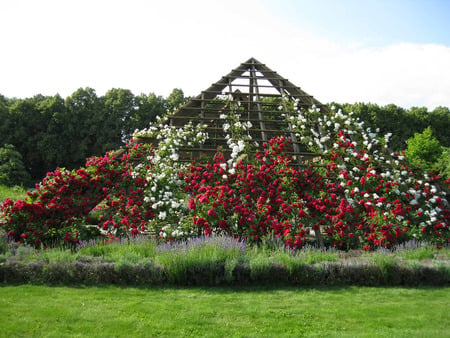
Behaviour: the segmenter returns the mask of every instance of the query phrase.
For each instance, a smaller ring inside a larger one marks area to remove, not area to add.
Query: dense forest
[[[22,156],[23,162],[33,181],[38,181],[43,178],[48,171],[52,171],[57,167],[74,168],[84,165],[86,158],[95,155],[101,155],[110,150],[118,149],[131,138],[135,130],[144,128],[157,116],[175,108],[183,102],[184,95],[181,89],[174,89],[167,98],[153,94],[146,94],[134,95],[130,90],[122,89],[111,89],[103,96],[98,96],[93,88],[81,88],[65,99],[58,95],[54,96],[47,96],[37,95],[31,98],[19,99],[14,98],[10,99],[0,95],[0,147],[7,145],[13,145]]]
[[[21,155],[25,170],[30,174],[31,182],[40,181],[46,173],[58,167],[75,168],[84,164],[86,158],[95,155],[102,155],[107,151],[120,148],[132,135],[135,130],[144,128],[159,115],[176,108],[186,100],[181,89],[174,89],[167,98],[152,93],[135,95],[128,89],[111,89],[102,96],[98,96],[93,88],[80,88],[68,97],[39,95],[24,99],[0,97],[0,149],[15,150]],[[390,146],[392,150],[398,151],[407,149],[407,140],[430,127],[433,137],[444,147],[450,147],[450,111],[448,107],[438,107],[431,111],[423,107],[416,107],[405,109],[392,104],[385,106],[368,103],[342,104],[329,103],[348,112],[353,111],[355,115],[365,122],[365,126],[375,130],[379,129],[381,135],[391,133]],[[0,162],[2,156],[0,151]],[[23,177],[19,180],[24,181]]]

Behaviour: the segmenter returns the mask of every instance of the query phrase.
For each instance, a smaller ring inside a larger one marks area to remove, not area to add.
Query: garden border
[[[280,261],[266,261],[262,264],[256,264],[247,261],[237,262],[232,266],[223,261],[213,261],[199,265],[189,265],[179,274],[174,277],[165,267],[151,262],[147,264],[119,264],[102,261],[101,259],[80,259],[72,262],[45,262],[41,261],[21,262],[6,262],[0,263],[0,285],[20,284],[79,285],[102,285],[109,284],[127,286],[218,286],[309,286],[406,286],[410,287],[427,286],[450,286],[450,267],[445,264],[434,265],[429,263],[401,264],[394,262],[382,264],[366,261],[357,261],[353,259],[336,262],[323,262],[312,264],[303,264],[290,268]]]

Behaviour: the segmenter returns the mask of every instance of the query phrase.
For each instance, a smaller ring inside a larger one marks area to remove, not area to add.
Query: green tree
[[[433,136],[432,132],[431,127],[427,127],[422,133],[415,133],[413,138],[408,139],[407,144],[406,155],[412,163],[416,163],[426,170],[431,170],[437,161],[440,157],[443,151],[442,147],[438,140]]]
[[[23,157],[23,162],[26,168],[30,173],[33,178],[41,178],[45,167],[45,162],[42,157],[38,148],[39,141],[42,135],[46,133],[46,129],[49,122],[48,117],[41,114],[38,108],[38,104],[46,99],[43,95],[37,95],[31,98],[12,100],[9,108],[9,112],[5,127],[8,132],[4,137],[2,144],[13,144]]]
[[[154,93],[148,94],[150,95],[141,94],[135,97],[135,101],[136,107],[132,114],[128,118],[124,127],[125,135],[126,139],[130,139],[134,133],[135,129],[142,129],[148,127],[150,122],[155,121],[156,117],[163,115],[166,111],[166,101],[163,97],[155,95]]]
[[[0,142],[0,146],[6,144],[6,140],[8,137],[10,133],[9,124],[9,106],[8,101],[4,96],[0,94]]]
[[[41,174],[38,178],[44,177],[45,173],[53,170],[59,166],[65,166],[69,163],[67,150],[70,146],[68,140],[62,136],[65,127],[66,109],[63,98],[58,95],[51,97],[47,97],[37,103],[37,109],[42,121],[46,121],[37,142],[37,149],[43,161],[43,164]]]
[[[430,125],[430,113],[429,113],[427,108],[425,107],[411,107],[410,109],[406,111],[406,115],[409,122],[408,126],[411,128],[411,134],[406,138],[409,138],[413,136],[415,132],[418,132],[423,130]]]
[[[368,103],[341,104],[333,103],[328,106],[333,105],[347,112],[353,112],[360,120],[364,122],[364,128],[370,128],[374,131],[378,129],[381,136],[388,133],[392,134],[389,144],[390,149],[397,151],[404,150],[408,139],[414,136],[414,134],[423,131],[426,127],[431,126],[433,134],[440,143],[444,146],[450,146],[450,135],[448,131],[450,128],[450,113],[448,108],[444,107],[437,107],[431,114],[426,107],[413,107],[408,110],[406,110],[393,104],[382,106],[376,104]]]
[[[443,151],[433,168],[435,170],[441,175],[445,178],[450,178],[450,147],[445,147],[447,148],[443,148]]]
[[[436,107],[429,115],[429,125],[432,127],[433,133],[439,142],[445,147],[450,147],[450,109],[447,107]]]
[[[388,144],[389,148],[395,151],[399,151],[404,149],[406,145],[406,141],[409,137],[413,135],[411,131],[413,128],[410,121],[406,118],[406,114],[404,109],[393,104],[389,104],[381,108],[376,116],[374,123],[379,130],[381,135],[385,135],[391,133],[392,135]]]
[[[105,95],[103,102],[104,107],[102,119],[103,127],[100,133],[98,142],[103,143],[103,150],[107,151],[119,148],[122,144],[128,140],[129,135],[129,131],[126,126],[131,117],[135,112],[137,108],[136,106],[134,94],[129,90],[125,89],[110,89]]]
[[[7,144],[0,148],[0,184],[8,186],[12,186],[19,185],[25,186],[29,184],[31,179],[30,175],[27,171],[22,161],[22,156],[16,149],[13,145]]]
[[[353,112],[357,118],[364,122],[364,128],[371,128],[372,131],[375,131],[378,126],[376,124],[377,116],[382,108],[376,104],[369,103],[365,103],[345,104],[341,105],[334,103],[334,106],[339,109],[340,107],[344,111],[349,112],[347,113]]]
[[[185,99],[184,94],[182,90],[178,88],[174,88],[167,98],[166,100],[167,104],[167,110],[171,112],[172,112],[185,102]]]
[[[102,103],[96,94],[95,90],[91,88],[81,88],[65,99],[65,105],[68,113],[65,115],[64,128],[61,136],[66,139],[68,146],[66,150],[68,156],[68,161],[67,165],[72,168],[81,166],[85,161],[86,158],[94,155],[101,155],[103,152],[103,145],[97,142],[98,132],[103,128],[102,109]]]
[[[381,135],[391,134],[390,140],[388,145],[391,149],[396,151],[403,150],[405,147],[407,138],[413,135],[411,123],[411,121],[407,121],[405,110],[393,104],[382,107],[376,104],[368,103],[357,103],[353,104],[346,104],[342,105],[342,109],[347,112],[353,112],[355,116],[364,122],[364,129],[370,128],[373,131],[377,131]]]

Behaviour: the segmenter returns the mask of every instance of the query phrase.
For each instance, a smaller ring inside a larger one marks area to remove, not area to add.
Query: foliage
[[[156,116],[162,116],[168,111],[173,111],[186,101],[182,90],[175,88],[166,99],[153,93],[135,95],[127,89],[113,88],[100,97],[93,88],[78,88],[72,95],[64,98],[58,95],[52,96],[37,95],[33,97],[21,99],[0,97],[0,145],[13,144],[23,157],[23,163],[35,182],[41,180],[47,172],[59,167],[74,169],[83,165],[87,157],[100,156],[106,152],[119,148],[131,138],[135,130],[143,127],[156,120]],[[450,146],[448,131],[450,127],[450,112],[448,107],[438,107],[429,112],[426,108],[414,107],[408,110],[393,105],[379,106],[375,104],[356,103],[339,105],[346,112],[353,112],[373,130],[379,129],[381,134],[392,133],[390,147],[396,151],[404,150],[408,138],[430,126],[437,140],[445,147]]]
[[[75,252],[68,249],[58,248],[43,250],[5,241],[0,254],[0,283],[20,283],[85,284],[158,285],[162,284],[181,285],[243,285],[247,284],[292,285],[427,285],[445,285],[450,279],[450,269],[448,265],[449,249],[439,250],[432,246],[417,242],[412,242],[393,247],[392,250],[381,249],[375,252],[361,255],[360,251],[344,253],[333,249],[320,249],[309,247],[301,251],[290,250],[283,247],[275,248],[263,244],[258,247],[224,236],[194,238],[186,241],[159,243],[154,239],[142,237],[116,240],[109,243],[98,241],[81,242]]]
[[[450,214],[444,192],[437,187],[447,185],[440,176],[426,174],[410,166],[404,154],[390,152],[388,145],[390,134],[380,136],[351,115],[336,109],[325,115],[315,108],[304,110],[292,107],[289,122],[298,139],[317,155],[315,163],[306,168],[299,169],[290,165],[290,142],[286,137],[273,138],[254,154],[248,152],[256,147],[249,133],[250,124],[240,122],[237,113],[221,116],[231,156],[226,160],[220,149],[212,160],[201,158],[190,164],[180,158],[180,150],[204,142],[208,137],[203,131],[205,126],[188,123],[181,129],[168,125],[169,114],[160,117],[146,129],[136,133],[136,142],[121,158],[108,154],[102,158],[92,158],[79,170],[57,170],[49,175],[25,201],[6,200],[2,205],[3,219],[2,223],[11,238],[35,245],[48,245],[60,241],[76,244],[80,239],[89,238],[86,225],[94,223],[92,210],[99,214],[96,223],[104,235],[119,237],[126,234],[134,236],[143,231],[164,240],[182,239],[198,235],[225,234],[257,245],[273,237],[280,239],[290,248],[300,248],[313,241],[320,246],[330,246],[339,248],[372,250],[378,247],[389,247],[412,239],[432,241],[439,247],[448,242]],[[159,142],[157,148],[137,143],[141,137]]]
[[[136,175],[143,175],[149,178],[144,194],[144,200],[151,201],[153,210],[155,214],[155,220],[149,223],[150,232],[160,238],[172,239],[191,237],[195,234],[192,226],[187,219],[188,207],[186,202],[187,198],[183,189],[182,172],[189,169],[189,164],[180,160],[180,148],[192,147],[203,143],[208,136],[204,131],[205,126],[200,124],[195,126],[191,123],[187,123],[183,128],[176,128],[167,124],[170,113],[158,118],[155,123],[151,123],[149,127],[136,133],[135,137],[144,137],[157,140],[158,144],[153,157],[149,161],[148,165],[138,167],[140,171],[136,171]]]
[[[387,247],[412,239],[431,239],[441,244],[448,240],[449,213],[445,196],[431,183],[441,177],[429,177],[409,168],[404,155],[387,152],[387,144],[390,135],[380,138],[351,116],[338,111],[325,116],[315,109],[299,111],[289,119],[301,141],[309,146],[310,150],[321,156],[324,166],[298,170],[289,166],[289,142],[286,138],[272,139],[262,152],[257,152],[254,160],[250,157],[236,163],[226,162],[222,154],[217,154],[213,163],[195,163],[184,176],[187,184],[186,191],[192,195],[189,205],[194,214],[193,223],[206,234],[224,233],[257,243],[270,234],[284,239],[288,247],[300,247],[307,241],[309,232],[313,231],[319,244],[326,244],[343,248],[362,248],[369,250],[381,246]],[[326,232],[326,237],[322,238],[321,231]],[[245,149],[245,141],[239,148]],[[231,148],[239,147],[232,143]]]
[[[187,98],[184,97],[184,94],[182,90],[178,88],[176,88],[172,90],[172,91],[169,95],[166,100],[166,105],[167,111],[173,112],[177,110],[182,104],[186,102]]]
[[[405,154],[409,158],[411,162],[416,163],[428,171],[432,169],[433,165],[441,156],[443,151],[442,147],[436,138],[433,137],[432,131],[430,127],[428,127],[421,133],[415,133],[413,137],[407,140],[408,145]]]
[[[52,96],[37,95],[31,98],[17,99],[7,99],[0,95],[0,147],[9,144],[13,144],[23,157],[24,164],[35,182],[41,180],[47,172],[59,167],[74,169],[83,165],[87,157],[96,156],[101,156],[107,151],[117,149],[130,139],[136,129],[140,129],[155,120],[156,116],[164,114],[167,110],[179,105],[185,99],[182,90],[174,89],[167,99],[153,93],[134,95],[130,90],[114,88],[106,92],[104,96],[98,96],[93,88],[78,88],[72,95],[64,98],[58,95]],[[26,183],[22,180],[19,184]]]
[[[19,185],[26,185],[30,180],[30,176],[25,168],[23,163],[21,154],[17,151],[13,145],[7,144],[0,148],[0,185],[10,186]]]
[[[445,182],[441,177],[426,174],[411,167],[404,154],[390,152],[388,145],[390,134],[380,137],[369,128],[364,128],[364,122],[339,110],[323,116],[318,110],[313,109],[308,111],[300,111],[298,115],[291,117],[302,141],[308,144],[311,150],[321,155],[326,168],[318,171],[331,181],[328,186],[336,189],[341,205],[336,211],[335,216],[324,208],[328,216],[324,223],[330,223],[334,229],[329,227],[327,232],[340,241],[351,234],[367,239],[366,250],[377,246],[386,246],[412,238],[423,239],[434,237],[441,243],[448,241],[449,212],[448,203],[445,199],[445,193],[438,189],[437,184],[445,187],[450,181]],[[327,198],[332,201],[332,194]],[[325,194],[323,201],[327,199]]]
[[[302,197],[305,192],[299,189],[301,184],[307,186],[311,179],[309,171],[299,172],[287,167],[288,160],[284,153],[284,149],[287,145],[284,138],[272,140],[266,147],[266,151],[256,153],[256,164],[249,164],[239,161],[235,164],[229,165],[221,154],[216,155],[214,163],[198,164],[191,167],[189,172],[184,175],[187,186],[185,190],[192,195],[188,205],[194,213],[194,224],[201,229],[207,235],[213,233],[222,233],[245,239],[254,243],[258,243],[266,236],[272,233],[276,237],[283,236],[286,240],[286,245],[298,247],[305,241],[305,237],[309,231],[304,229],[301,224],[292,222],[301,218],[300,211],[304,207]]]
[[[147,125],[168,110],[172,111],[185,101],[183,90],[175,88],[166,99],[153,93],[135,95],[126,89],[114,88],[101,97],[91,88],[81,88],[65,99],[58,95],[50,96],[37,95],[33,97],[21,99],[0,97],[0,146],[11,143],[22,154],[24,165],[34,181],[39,181],[50,171],[57,167],[72,169],[82,166],[86,158],[92,156],[100,156],[107,151],[117,149],[131,138],[135,130]],[[381,134],[392,133],[390,147],[396,151],[404,150],[408,138],[430,126],[436,139],[445,147],[450,146],[448,131],[450,127],[450,112],[448,107],[437,107],[432,112],[422,107],[414,107],[408,110],[393,105],[379,106],[375,104],[356,103],[337,105],[347,112],[353,112],[373,130],[380,130]]]
[[[98,234],[99,230],[106,235],[119,237],[125,235],[134,236],[148,229],[164,238],[169,231],[174,236],[191,236],[191,227],[182,226],[187,207],[179,176],[180,168],[177,164],[177,149],[185,145],[195,144],[206,137],[201,132],[202,126],[196,127],[189,125],[180,129],[164,127],[159,120],[159,136],[161,141],[155,153],[151,145],[138,143],[128,147],[128,151],[120,157],[108,152],[102,159],[94,157],[87,160],[85,167],[77,170],[58,169],[49,173],[42,183],[36,186],[36,190],[28,193],[27,199],[16,201],[7,198],[0,207],[4,216],[0,223],[7,232],[11,239],[35,246],[50,246],[62,243],[73,245]],[[99,213],[96,221],[93,217],[93,210]],[[148,127],[147,136],[151,131],[153,127]],[[96,226],[88,226],[96,222]]]
[[[440,157],[433,167],[441,176],[446,177],[450,177],[450,147],[446,147],[445,149],[444,147]]]
[[[365,127],[374,131],[378,130],[381,135],[392,134],[389,145],[392,150],[399,151],[406,149],[406,141],[417,133],[421,132],[426,128],[430,126],[436,138],[440,144],[446,147],[450,147],[450,137],[448,131],[450,127],[450,111],[448,107],[436,107],[433,111],[429,111],[424,107],[413,107],[407,110],[392,104],[384,106],[380,106],[376,104],[368,103],[343,104],[331,103],[329,107],[336,106],[337,109],[341,109],[347,113],[353,112],[355,117],[365,122]]]
[[[141,145],[135,145],[118,160],[109,152],[102,158],[90,158],[86,163],[86,167],[75,170],[58,169],[48,174],[41,184],[36,185],[36,190],[28,192],[26,199],[14,201],[8,198],[1,204],[1,210],[4,216],[0,223],[11,239],[35,246],[46,245],[54,245],[63,242],[73,245],[98,233],[95,228],[87,227],[91,220],[90,215],[91,211],[102,202],[106,212],[106,216],[102,216],[102,223],[99,227],[104,231],[114,232],[121,231],[132,233],[142,230],[145,223],[142,219],[148,219],[154,216],[148,203],[136,203],[142,194],[146,181],[141,177],[133,176],[134,162],[137,158],[151,156],[152,148]]]

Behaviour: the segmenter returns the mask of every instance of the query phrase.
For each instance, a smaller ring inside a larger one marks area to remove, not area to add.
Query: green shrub
[[[165,266],[169,281],[174,282],[176,281],[184,284],[193,285],[204,284],[206,280],[209,284],[221,284],[226,278],[230,281],[230,265],[225,264],[228,261],[233,261],[242,254],[245,246],[241,243],[235,241],[233,238],[217,236],[218,237],[201,237],[183,242],[167,243],[157,247],[158,254],[155,258],[155,262]],[[229,274],[225,277],[226,266]]]
[[[30,175],[27,171],[22,161],[22,155],[18,152],[14,146],[10,144],[7,144],[0,148],[0,185],[11,186],[26,186],[30,184],[31,179]]]
[[[19,284],[23,283],[77,285],[81,284],[92,285],[111,284],[140,286],[163,285],[161,284],[206,286],[223,285],[257,285],[334,286],[347,285],[370,286],[414,286],[423,285],[444,286],[450,284],[450,267],[448,263],[450,252],[448,248],[437,250],[428,245],[413,243],[401,246],[392,251],[384,250],[369,253],[353,252],[342,253],[332,250],[320,250],[311,248],[303,251],[258,247],[246,248],[245,244],[226,237],[204,237],[188,241],[162,244],[158,245],[156,240],[148,238],[125,239],[111,243],[91,242],[82,247],[76,252],[66,249],[56,248],[44,250],[14,243],[6,243],[6,251],[0,257],[0,283]]]
[[[433,136],[432,132],[431,127],[427,127],[422,133],[415,133],[413,137],[407,140],[408,145],[406,151],[406,155],[412,163],[416,163],[421,165],[421,167],[428,171],[433,169],[433,164],[437,162],[441,155],[443,151],[442,147],[438,140]]]
[[[446,147],[445,149],[444,147],[441,155],[436,162],[433,167],[434,171],[435,170],[441,175],[445,178],[450,178],[450,148]]]

